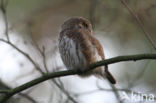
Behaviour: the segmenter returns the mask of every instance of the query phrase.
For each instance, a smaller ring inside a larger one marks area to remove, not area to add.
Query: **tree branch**
[[[9,90],[9,92],[3,95],[0,99],[0,103],[5,103],[9,98],[15,94],[16,94],[33,86],[37,84],[47,80],[50,79],[59,77],[70,76],[68,75],[82,74],[82,73],[82,72],[74,70],[65,70],[63,71],[55,72],[47,74],[44,75],[38,78],[26,83],[11,90]],[[90,65],[88,69],[86,69],[83,73],[87,73],[86,72],[90,71],[99,66],[101,66],[115,63],[125,61],[134,61],[148,59],[156,59],[156,54],[139,54],[137,55],[132,55],[120,56],[108,59],[101,61],[99,61]]]
[[[10,87],[0,80],[0,86],[1,90],[0,88],[0,94],[6,94],[13,88]],[[38,103],[38,102],[26,93],[19,93],[18,95],[26,99],[27,99],[33,103]]]
[[[3,94],[4,93],[5,94],[9,92],[9,90],[0,90],[0,93]]]

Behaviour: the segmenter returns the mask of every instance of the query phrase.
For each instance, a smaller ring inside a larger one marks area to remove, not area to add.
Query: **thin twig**
[[[56,84],[54,85],[58,85],[56,86],[64,93],[64,95],[65,93],[68,98],[70,100],[74,103],[77,103],[77,101],[70,95],[68,91],[65,90],[64,86],[61,86],[61,85],[57,83],[57,81],[53,79],[52,81]]]
[[[43,61],[44,68],[47,74],[48,73],[49,73],[46,63],[45,49],[44,45],[42,48],[42,51],[39,46],[32,37],[32,41],[34,45],[39,52],[42,57]],[[42,72],[43,72],[43,71],[42,70]]]
[[[145,36],[155,50],[156,50],[156,46],[153,40],[152,41],[152,37],[150,35],[145,29],[142,22],[141,21],[138,16],[128,5],[125,0],[121,0],[121,2],[127,9],[130,13],[136,20],[139,26],[145,35]]]
[[[8,4],[8,0],[2,0],[1,2],[1,6],[0,7],[3,14],[2,16],[3,16],[5,27],[5,34],[8,42],[9,41],[10,41],[9,37],[8,26],[8,22],[6,13],[6,9]]]
[[[19,93],[19,95],[25,97],[26,98],[33,103],[39,103],[37,101],[30,96],[24,93]]]
[[[43,63],[44,67],[47,73],[49,73],[48,68],[46,64],[46,58],[45,51],[45,47],[44,46],[42,47],[42,51]]]

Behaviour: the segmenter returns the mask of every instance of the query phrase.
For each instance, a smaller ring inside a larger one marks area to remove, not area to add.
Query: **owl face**
[[[87,30],[91,32],[92,32],[92,26],[90,22],[86,19],[81,17],[74,17],[76,18],[71,18],[64,22],[64,24],[62,26],[62,30],[64,30],[68,29],[72,30],[76,29],[76,30],[80,29]]]

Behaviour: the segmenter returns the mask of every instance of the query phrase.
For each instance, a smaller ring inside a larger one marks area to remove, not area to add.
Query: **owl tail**
[[[113,84],[116,84],[116,80],[115,79],[112,75],[108,70],[108,66],[105,66],[105,73],[104,73],[106,77],[109,81],[110,82]]]

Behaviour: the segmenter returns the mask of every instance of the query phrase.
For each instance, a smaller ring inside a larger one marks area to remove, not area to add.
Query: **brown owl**
[[[61,28],[61,31],[59,37],[59,51],[61,55],[63,62],[67,68],[68,69],[72,69],[83,71],[89,67],[89,65],[95,62],[102,60],[106,59],[105,58],[103,49],[100,43],[94,36],[92,30],[92,26],[90,22],[86,19],[81,17],[73,17],[64,22],[64,23]],[[94,69],[94,70],[81,75],[79,76],[86,77],[92,75],[94,75],[98,77],[105,77],[113,84],[117,83],[116,82],[114,78],[108,70],[108,66],[102,66]]]

